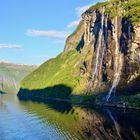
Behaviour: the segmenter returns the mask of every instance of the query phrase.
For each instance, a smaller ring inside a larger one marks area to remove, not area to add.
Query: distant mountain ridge
[[[14,93],[18,92],[19,88],[19,84],[22,79],[34,70],[37,66],[33,65],[18,64],[14,64],[9,62],[5,62],[1,61],[0,64],[0,89],[1,93],[5,93],[3,92],[10,93]]]

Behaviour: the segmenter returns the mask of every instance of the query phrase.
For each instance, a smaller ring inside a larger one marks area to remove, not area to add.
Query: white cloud
[[[26,34],[29,36],[35,36],[33,37],[37,36],[41,37],[45,37],[53,39],[59,39],[57,40],[65,39],[69,34],[69,32],[63,31],[50,30],[46,31],[41,30],[29,29],[28,29]]]
[[[92,4],[81,6],[76,7],[76,9],[75,10],[78,17],[81,17],[82,14],[93,5],[95,5],[95,3],[92,3]],[[104,2],[108,0],[106,0],[98,0],[98,2]]]
[[[0,59],[0,63],[12,63],[10,61],[2,59]]]
[[[67,28],[72,28],[78,26],[78,25],[82,19],[81,17],[82,13],[84,13],[92,4],[89,5],[81,6],[75,8],[75,10],[76,14],[79,19],[77,20],[75,20],[71,22],[67,25]]]
[[[70,22],[67,26],[67,28],[70,28],[78,26],[79,22],[80,24],[81,19],[80,17],[80,19]]]
[[[0,44],[0,49],[6,49],[4,48],[11,49],[21,49],[21,45],[13,44]]]
[[[75,9],[76,11],[77,16],[80,17],[81,17],[82,13],[83,13],[94,4],[89,4],[91,5],[80,6]]]
[[[71,22],[67,25],[67,28],[72,28],[77,26],[80,22],[82,20],[81,15],[88,9],[93,5],[94,5],[94,3],[92,4],[81,6],[79,6],[75,8],[75,12],[77,16],[79,19],[77,20],[75,20]],[[99,0],[99,2],[102,2],[107,0]]]

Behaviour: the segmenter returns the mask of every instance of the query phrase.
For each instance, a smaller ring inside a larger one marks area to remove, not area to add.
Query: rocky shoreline
[[[121,103],[121,102],[118,104],[116,104],[112,102],[107,102],[103,103],[98,103],[95,105],[102,107],[109,107],[114,108],[127,109],[133,109],[140,110],[140,106],[138,107],[134,107],[130,105],[129,105],[126,103]]]
[[[115,97],[110,100],[111,101],[106,101],[102,98],[98,96],[91,96],[79,95],[75,96],[77,95],[72,95],[66,98],[67,99],[56,97],[58,98],[46,97],[39,96],[27,94],[23,94],[21,95],[16,95],[20,98],[18,99],[24,100],[28,100],[44,102],[50,101],[67,102],[68,102],[74,105],[84,106],[88,106],[107,107],[115,108],[126,109],[133,109],[140,110],[140,102],[138,96],[139,98],[140,94],[138,94],[130,96],[125,96]],[[137,101],[136,99],[137,97]]]

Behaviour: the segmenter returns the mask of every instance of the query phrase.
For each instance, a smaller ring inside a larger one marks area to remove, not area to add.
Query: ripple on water
[[[3,100],[3,104],[0,107],[0,140],[18,140],[23,139],[30,140],[34,139],[35,140],[53,140],[62,139],[62,140],[66,138],[65,135],[65,133],[61,132],[62,130],[57,127],[53,127],[56,125],[52,125],[47,122],[47,118],[43,118],[37,115],[36,111],[32,110],[24,109],[19,106],[21,104],[18,104],[14,102],[9,101],[9,99],[12,100],[12,98],[6,98],[6,97],[1,100]],[[50,109],[48,108],[41,111],[45,112],[44,113]]]
[[[42,103],[27,101],[21,101],[17,99],[15,95],[11,95],[7,94],[0,98],[0,140],[40,140],[77,140],[86,139],[84,140],[91,139],[110,139],[115,138],[119,140],[120,139],[119,134],[122,139],[130,139],[128,138],[139,140],[140,138],[140,113],[135,111],[134,114],[126,113],[120,111],[118,112],[110,110],[103,110],[100,112],[96,110],[77,107],[72,107],[69,105],[64,105],[63,102],[59,108],[59,104]],[[67,110],[66,106],[68,107]]]

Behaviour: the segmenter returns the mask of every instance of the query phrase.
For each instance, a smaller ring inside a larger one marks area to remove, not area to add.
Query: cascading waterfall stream
[[[111,97],[112,93],[116,88],[120,80],[121,73],[123,62],[122,55],[120,51],[119,50],[118,35],[118,18],[116,15],[115,20],[115,31],[114,35],[115,43],[115,52],[114,67],[114,80],[111,88],[106,98],[106,99],[108,102]]]
[[[102,43],[103,32],[104,18],[104,12],[102,15],[101,28],[99,34],[99,41],[98,39],[99,44],[97,48],[96,62],[95,69],[92,75],[92,79],[91,79],[87,92],[88,94],[93,84],[95,77],[98,73],[99,65],[100,67],[99,63],[100,61],[99,60],[99,56]]]
[[[105,32],[104,41],[104,45],[101,58],[100,63],[100,70],[99,75],[100,75],[102,67],[104,57],[105,53],[105,51],[108,45],[107,46],[108,42],[107,44],[107,39],[108,33],[107,32],[108,24],[107,26],[108,22],[108,15],[105,20]]]
[[[94,78],[98,72],[99,64],[99,58],[101,46],[102,42],[103,30],[104,14],[102,17],[102,21],[100,33],[99,38],[99,44],[97,49],[96,62],[95,69],[93,75],[93,80],[94,82]]]

